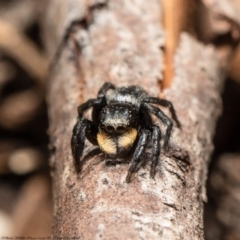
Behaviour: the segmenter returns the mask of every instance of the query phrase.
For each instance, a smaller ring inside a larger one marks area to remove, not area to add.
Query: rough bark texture
[[[220,70],[214,47],[201,45],[187,34],[182,34],[175,60],[176,73],[172,86],[163,92],[166,98],[173,102],[182,125],[182,130],[175,128],[171,140],[173,147],[171,153],[162,153],[158,170],[154,181],[149,176],[149,161],[133,178],[131,183],[127,184],[125,179],[129,164],[120,164],[108,167],[100,156],[88,154],[94,147],[88,144],[85,153],[85,161],[81,175],[76,175],[70,150],[71,132],[77,118],[77,106],[83,101],[96,96],[98,90],[104,81],[110,81],[119,86],[136,84],[141,86],[156,98],[160,94],[159,81],[162,76],[163,62],[161,49],[164,45],[164,32],[161,26],[161,8],[160,1],[123,0],[113,1],[94,1],[72,0],[66,1],[52,0],[46,31],[47,45],[51,55],[56,51],[56,44],[61,41],[68,25],[75,20],[75,30],[64,44],[51,73],[48,98],[50,122],[50,136],[56,150],[51,159],[54,196],[54,220],[53,237],[92,239],[203,239],[203,203],[206,199],[205,184],[209,157],[213,148],[212,141],[216,121],[221,109],[219,94],[222,86],[223,74]],[[184,162],[190,160],[190,166]]]

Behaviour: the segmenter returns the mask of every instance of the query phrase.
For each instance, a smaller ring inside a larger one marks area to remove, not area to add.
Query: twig
[[[37,47],[28,37],[18,30],[13,26],[4,20],[0,19],[0,49],[7,54],[17,61],[29,74],[31,76],[38,81],[40,85],[44,85],[45,83],[48,71],[48,65],[46,56],[42,53],[40,51]]]

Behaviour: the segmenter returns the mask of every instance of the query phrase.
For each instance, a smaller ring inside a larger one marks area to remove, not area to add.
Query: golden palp
[[[132,146],[135,141],[137,137],[137,130],[134,128],[129,128],[129,129],[119,136],[118,141],[118,146],[121,148],[128,148]]]
[[[106,153],[111,155],[112,153],[112,155],[117,153],[117,148],[116,144],[113,139],[114,138],[112,138],[102,131],[100,131],[97,135],[97,139],[100,149]]]

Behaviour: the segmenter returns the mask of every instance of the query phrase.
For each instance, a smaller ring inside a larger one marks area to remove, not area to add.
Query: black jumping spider
[[[101,151],[105,153],[106,157],[116,161],[116,158],[132,155],[132,161],[126,179],[129,183],[132,173],[137,171],[139,165],[143,159],[146,146],[150,139],[152,140],[152,158],[150,175],[153,178],[155,174],[155,169],[158,163],[161,148],[160,144],[161,136],[161,131],[159,127],[153,124],[151,113],[159,119],[167,126],[164,142],[164,148],[168,150],[169,141],[173,125],[172,120],[168,117],[157,107],[152,104],[168,107],[178,127],[180,127],[180,123],[177,117],[174,109],[172,103],[167,100],[151,97],[141,88],[137,86],[133,86],[116,88],[113,84],[106,82],[99,91],[96,99],[91,99],[82,104],[78,108],[78,120],[73,129],[73,133],[71,141],[72,153],[75,161],[75,165],[78,172],[80,171],[80,161],[84,148],[86,137],[92,144],[100,146]],[[84,112],[92,107],[92,121],[84,117]]]

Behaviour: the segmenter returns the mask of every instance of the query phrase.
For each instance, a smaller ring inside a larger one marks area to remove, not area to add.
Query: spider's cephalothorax
[[[180,123],[177,118],[175,111],[170,101],[149,96],[142,88],[135,86],[116,88],[113,84],[106,82],[99,91],[97,98],[89,100],[78,107],[78,120],[74,128],[71,142],[72,152],[77,170],[80,171],[80,161],[84,148],[86,138],[93,144],[98,145],[105,154],[108,159],[110,158],[113,162],[119,157],[123,157],[128,155],[132,155],[132,161],[126,179],[129,183],[132,173],[136,171],[143,158],[147,144],[151,139],[152,143],[152,159],[150,176],[154,177],[161,149],[160,143],[161,137],[161,132],[159,127],[153,123],[151,115],[154,115],[162,121],[167,127],[164,142],[164,148],[168,150],[169,141],[173,125],[172,120],[168,117],[157,107],[152,104],[168,107],[178,127],[180,127]],[[92,115],[91,120],[87,119],[83,114],[88,108],[92,108]]]

